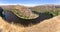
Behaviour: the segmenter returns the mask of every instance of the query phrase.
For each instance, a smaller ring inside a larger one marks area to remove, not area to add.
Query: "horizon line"
[[[0,4],[0,6],[3,5],[20,5],[24,6],[31,7],[42,5],[60,5],[60,4]]]

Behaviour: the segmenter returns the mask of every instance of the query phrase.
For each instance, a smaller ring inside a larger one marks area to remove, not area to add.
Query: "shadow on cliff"
[[[32,23],[32,24],[36,24],[41,22],[42,21],[46,19],[52,18],[54,16],[51,14],[40,13],[33,11],[31,12],[38,14],[40,16],[34,19],[23,19],[18,17],[12,13],[14,16],[10,16],[12,17],[16,18],[15,17],[17,18],[15,20],[11,19],[13,20],[7,20],[6,17],[4,17],[4,21],[5,20],[9,23],[13,22],[14,23],[18,23],[26,27],[27,26]],[[2,12],[3,10],[0,6],[0,13],[2,16]],[[7,15],[3,15],[5,16]]]

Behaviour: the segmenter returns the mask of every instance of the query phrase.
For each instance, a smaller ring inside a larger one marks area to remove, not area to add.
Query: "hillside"
[[[38,17],[38,15],[33,13],[32,13],[30,9],[27,9],[29,8],[24,6],[18,5],[7,5],[5,6],[1,6],[1,8],[5,11],[7,11],[13,13],[20,18],[27,19],[33,19],[37,17]]]
[[[25,27],[21,27],[20,25],[20,27],[12,23],[10,24],[4,20],[0,17],[0,32],[24,32],[25,29],[23,28]]]
[[[32,7],[27,7],[20,5],[7,5],[5,6],[1,6],[1,7],[4,11],[8,11],[9,13],[9,11],[14,14],[20,18],[27,19],[34,19],[40,16],[40,12],[41,13],[44,14],[42,13],[46,14],[44,13],[51,14],[53,16],[55,16],[60,15],[60,5],[43,5]],[[36,14],[36,12],[37,12],[37,13]]]
[[[30,7],[34,12],[34,10],[37,11],[45,12],[46,11],[56,11],[58,7],[59,9],[60,7],[60,5],[51,5],[47,4],[49,5],[42,5],[31,7]]]
[[[49,4],[51,5],[47,4],[49,5],[41,5],[33,7],[31,7],[29,8],[33,11],[35,11],[39,13],[45,12],[44,13],[50,12],[49,13],[53,14],[53,16],[59,15],[60,13],[60,5],[55,5]]]
[[[57,17],[54,17],[50,19],[42,21],[42,22],[32,26],[28,27],[23,27],[18,25],[12,24],[14,23],[9,24],[8,22],[4,22],[6,21],[4,20],[0,17],[0,32],[60,32],[60,16],[55,16]]]
[[[17,5],[9,5],[7,6],[0,6],[0,17],[1,15],[0,20],[0,31],[3,32],[60,32],[60,5],[43,5],[32,7],[28,7]],[[59,15],[59,16],[58,17],[58,15]]]
[[[25,31],[26,29],[26,32],[60,32],[60,16],[55,16],[57,17],[54,17],[50,19],[42,21],[42,22],[30,27],[26,27]]]

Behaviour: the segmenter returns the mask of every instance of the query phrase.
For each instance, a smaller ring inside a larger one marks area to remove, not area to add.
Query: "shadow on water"
[[[10,23],[10,22],[17,23],[18,23],[26,27],[27,26],[32,23],[32,24],[36,24],[41,22],[42,21],[46,19],[52,18],[54,16],[51,14],[40,13],[33,11],[33,13],[35,13],[39,15],[40,16],[34,19],[24,19],[17,17],[17,16],[13,14],[14,16],[9,17],[11,16],[8,17],[12,18],[10,17],[14,17],[15,19],[10,20],[10,18],[9,20],[5,19],[6,21]],[[2,13],[1,10],[2,11],[0,7],[0,12],[1,12],[0,15]],[[5,14],[6,17],[4,18],[8,18]]]
[[[24,19],[20,18],[15,15],[16,16],[11,16],[15,18],[16,19],[11,20],[6,20],[10,23],[12,20],[14,23],[18,23],[24,26],[27,26],[32,23],[32,24],[36,24],[41,22],[42,21],[46,19],[52,18],[54,16],[51,14],[39,13],[34,11],[34,13],[38,14],[40,16],[34,19]],[[12,14],[14,15],[13,12]],[[10,18],[11,18],[11,17],[10,16]]]
[[[0,6],[0,16],[2,17],[3,16],[2,13],[3,10]]]

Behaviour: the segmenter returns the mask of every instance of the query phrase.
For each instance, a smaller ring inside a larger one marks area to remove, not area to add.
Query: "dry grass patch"
[[[55,16],[57,17],[54,17],[48,20],[44,20],[44,21],[38,24],[31,27],[27,27],[26,30],[26,32],[60,32],[60,16]]]
[[[25,31],[24,27],[20,27],[13,24],[10,24],[6,22],[0,17],[0,32],[25,32],[24,29]]]

